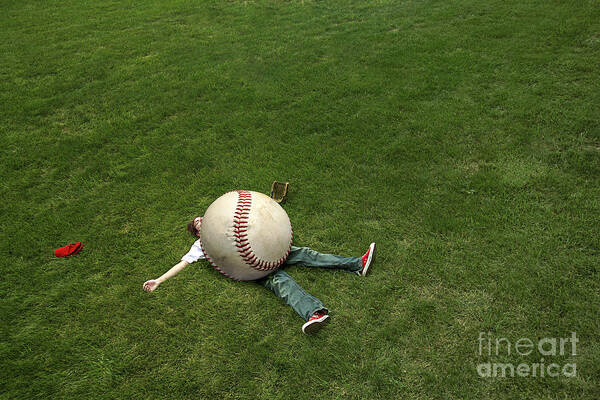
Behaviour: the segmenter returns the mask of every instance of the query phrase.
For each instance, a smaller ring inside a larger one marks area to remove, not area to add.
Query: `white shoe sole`
[[[329,315],[325,315],[320,318],[310,321],[306,322],[302,327],[302,329],[303,333],[308,334],[312,334],[319,330],[322,326],[326,325],[329,321]]]
[[[376,249],[375,243],[371,243],[370,247],[369,245],[370,252],[364,267],[361,273],[362,276],[366,276],[370,267],[371,263],[374,262],[375,258],[375,247]]]

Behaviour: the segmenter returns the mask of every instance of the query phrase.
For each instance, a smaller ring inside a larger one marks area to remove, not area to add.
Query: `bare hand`
[[[155,290],[160,284],[157,280],[147,280],[143,285],[143,289],[148,292],[151,292]]]

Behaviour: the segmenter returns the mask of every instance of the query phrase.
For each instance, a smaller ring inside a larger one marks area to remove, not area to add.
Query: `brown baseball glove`
[[[288,193],[289,187],[289,182],[284,182],[286,183],[275,181],[272,184],[270,197],[274,199],[277,203],[283,203],[286,201]]]

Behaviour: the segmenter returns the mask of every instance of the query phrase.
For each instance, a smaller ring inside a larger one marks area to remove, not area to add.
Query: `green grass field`
[[[599,399],[600,391],[600,0],[224,1],[3,1],[0,6],[0,217],[1,228],[0,331],[0,399],[108,398],[239,399]],[[313,337],[301,334],[302,319],[262,286],[228,280],[201,260],[150,294],[142,291],[142,282],[162,275],[186,253],[193,242],[184,225],[220,195],[234,188],[268,192],[274,179],[291,182],[291,193],[285,208],[294,226],[295,244],[342,255],[361,255],[372,240],[378,243],[378,260],[368,277],[296,267],[286,271],[330,308],[333,322]],[[479,352],[479,336],[511,340],[571,337],[573,331],[578,337],[577,352],[543,356],[537,348],[529,355]],[[479,377],[477,366],[484,363],[576,365],[576,377]],[[66,259],[54,258],[53,250],[76,240],[85,243],[82,254]]]

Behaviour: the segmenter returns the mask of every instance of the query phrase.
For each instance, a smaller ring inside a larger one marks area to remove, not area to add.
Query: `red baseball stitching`
[[[252,195],[249,191],[243,190],[238,190],[238,201],[234,217],[234,234],[237,250],[244,262],[252,268],[263,271],[272,271],[281,265],[288,256],[291,249],[291,240],[285,256],[274,262],[269,262],[260,259],[255,255],[249,240],[247,232],[248,228],[248,222],[252,201]]]

